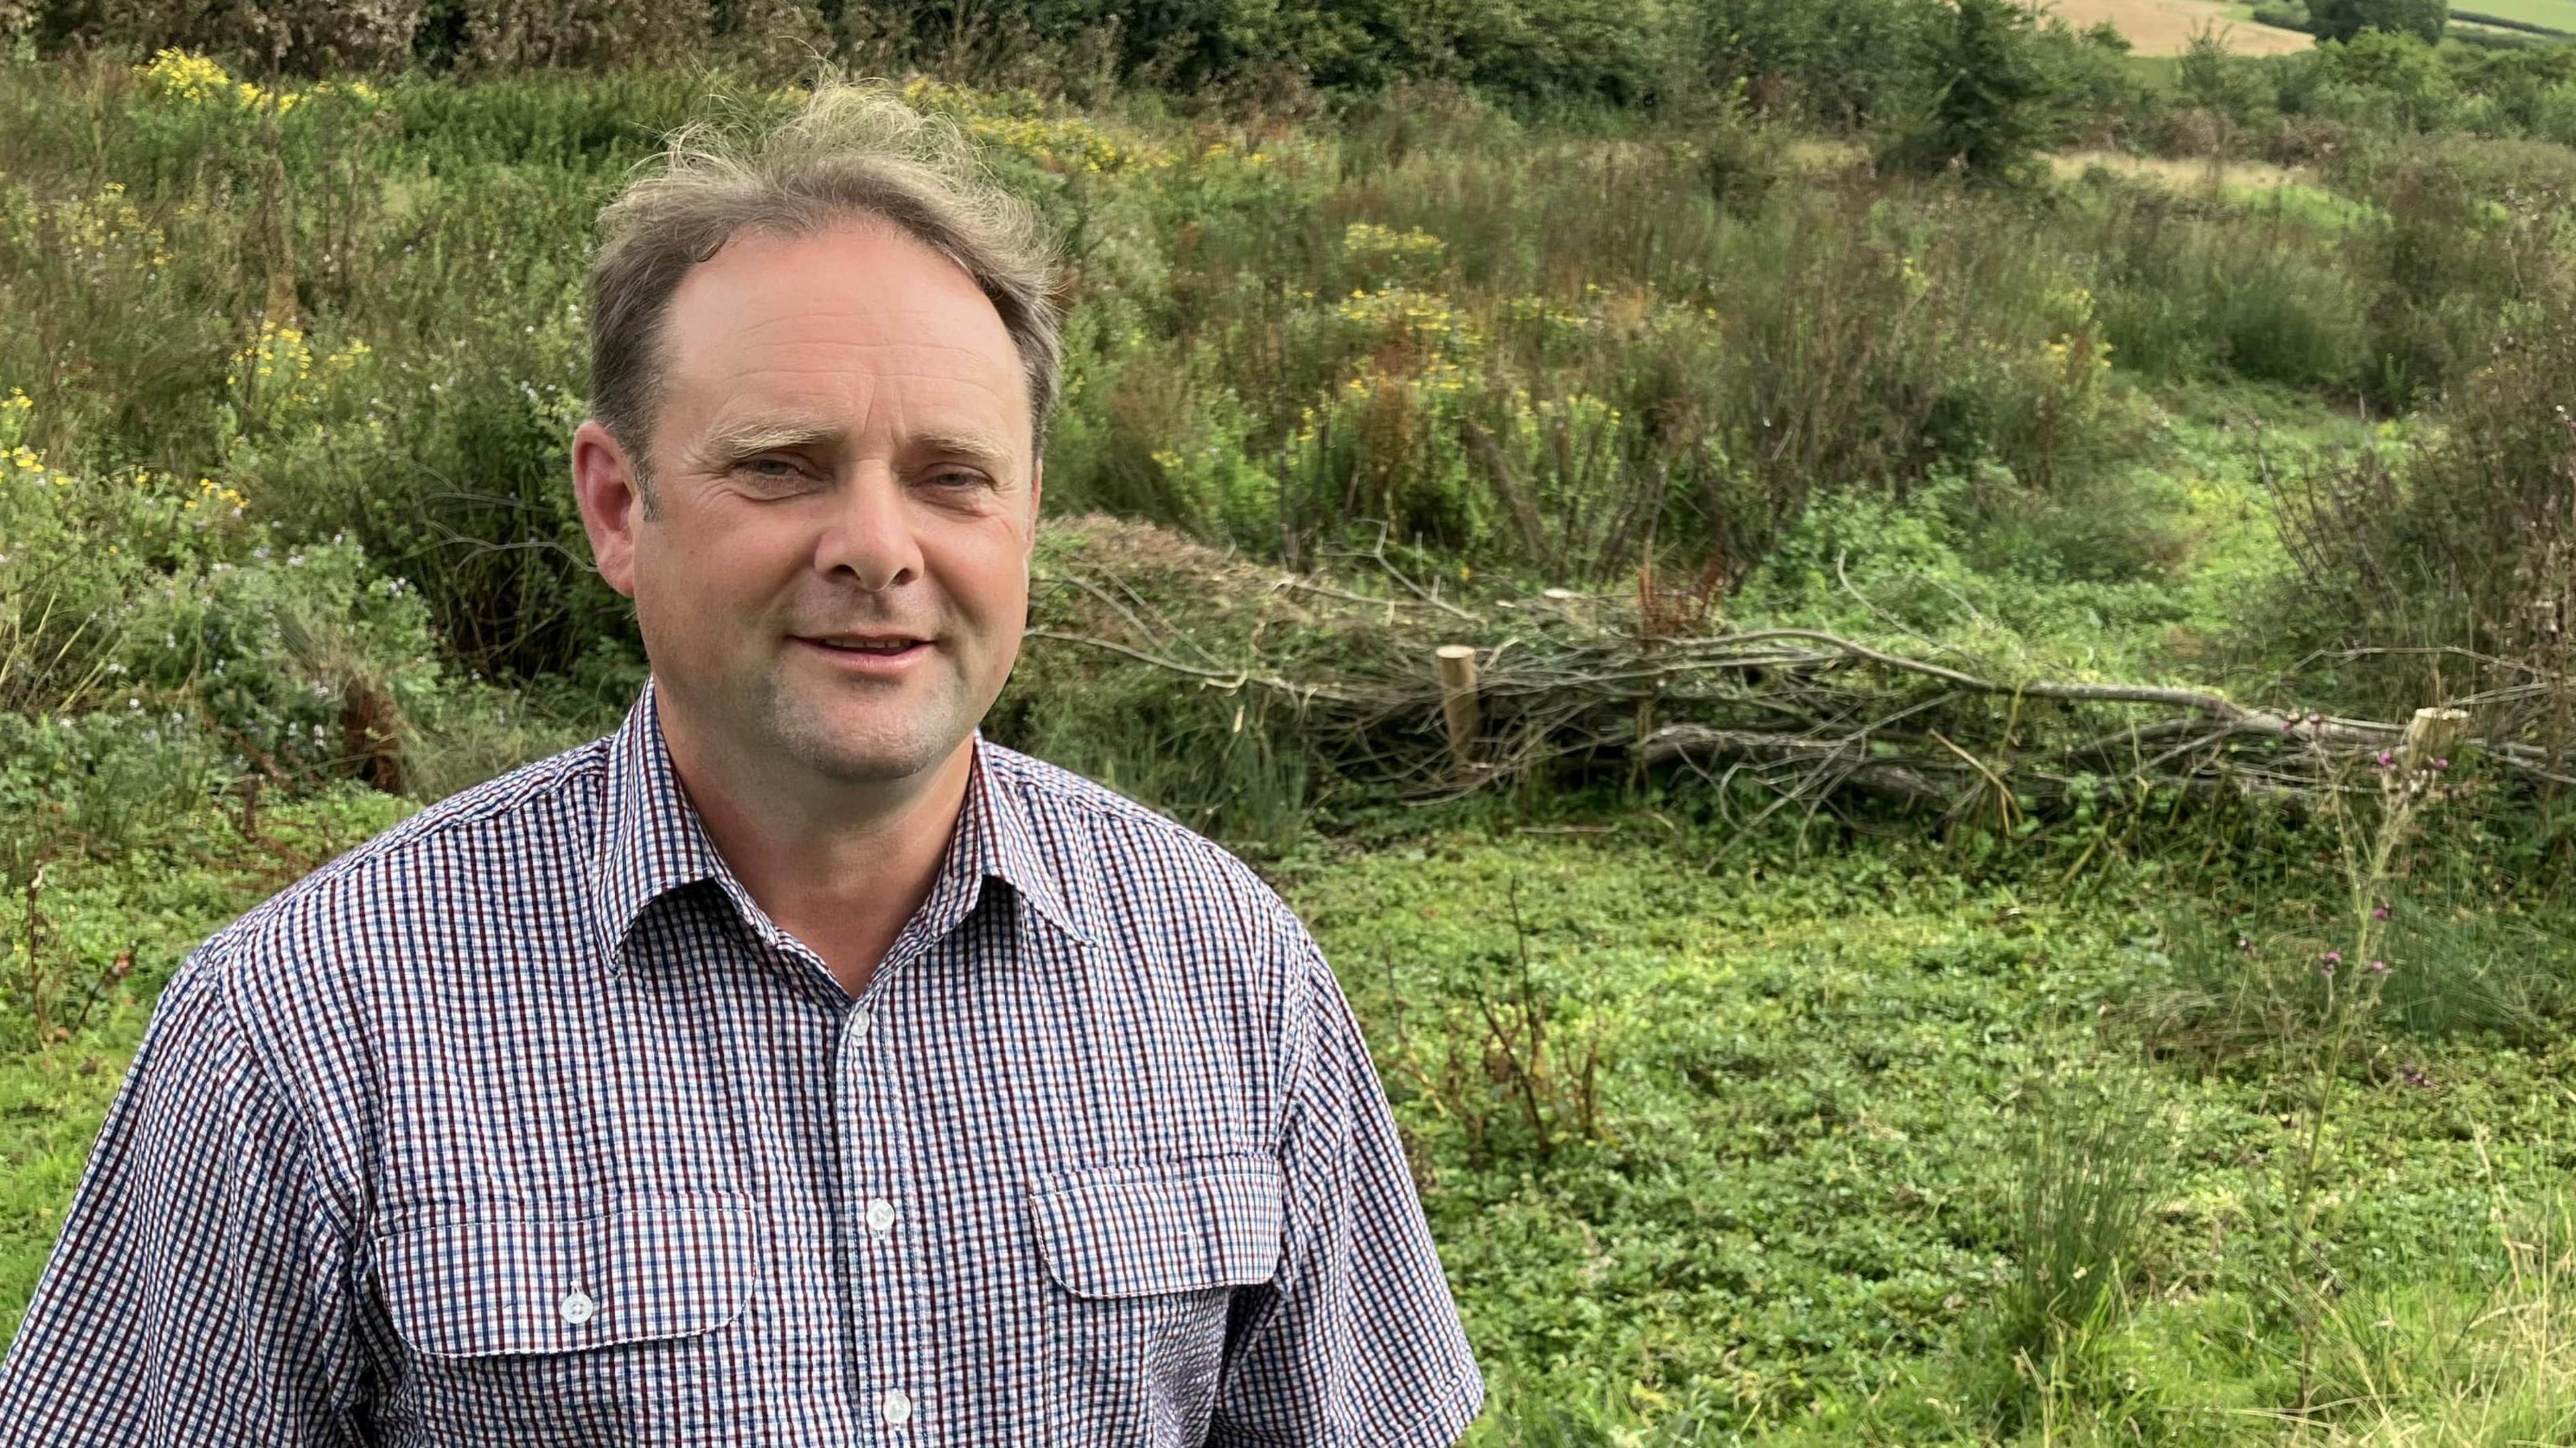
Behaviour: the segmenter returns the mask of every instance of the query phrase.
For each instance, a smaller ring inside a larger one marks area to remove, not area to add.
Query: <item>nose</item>
[[[918,579],[923,564],[902,489],[889,468],[872,464],[864,467],[840,489],[816,543],[815,565],[819,571],[838,582],[849,582],[868,592],[883,592]]]

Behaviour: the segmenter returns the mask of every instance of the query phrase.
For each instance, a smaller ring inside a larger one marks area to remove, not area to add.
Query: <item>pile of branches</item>
[[[1676,765],[1767,800],[1764,809],[1812,809],[1856,795],[1954,813],[1992,807],[2005,815],[2136,783],[2199,792],[2308,796],[2398,765],[2425,770],[2472,751],[2523,777],[2565,783],[2551,749],[2476,732],[2493,718],[2445,708],[2407,720],[2375,720],[2239,702],[2213,689],[2004,675],[1936,641],[1914,636],[1907,650],[1803,627],[1726,628],[1704,581],[1664,594],[1648,578],[1634,595],[1448,596],[1376,550],[1345,557],[1354,566],[1327,578],[1263,569],[1142,526],[1087,518],[1067,525],[1039,569],[1031,648],[1074,650],[1114,665],[1149,668],[1228,694],[1262,693],[1287,706],[1308,746],[1340,774],[1428,794],[1488,787],[1566,760],[1625,769]],[[1473,648],[1474,682],[1467,707],[1434,665],[1439,646]]]

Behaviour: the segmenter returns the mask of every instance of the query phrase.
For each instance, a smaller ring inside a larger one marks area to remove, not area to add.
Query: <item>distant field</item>
[[[2455,7],[2455,13],[2461,11],[2561,32],[2576,33],[2576,0],[2475,0],[2471,5]]]
[[[2252,55],[2280,54],[2305,49],[2314,44],[2311,36],[2233,18],[2227,6],[2214,0],[2057,0],[2052,11],[2072,26],[2082,30],[2107,19],[2129,38],[2138,54],[2151,56],[2181,54],[2200,30],[2214,28],[2233,52]],[[2518,4],[2559,13],[2576,12],[2576,0],[2499,0],[2499,4]],[[2488,7],[2496,14],[2507,15],[2506,11]]]

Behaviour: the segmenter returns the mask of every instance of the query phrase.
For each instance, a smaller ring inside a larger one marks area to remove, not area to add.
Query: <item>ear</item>
[[[633,597],[637,533],[645,517],[641,486],[628,455],[610,431],[595,418],[582,422],[573,440],[572,463],[577,502],[598,570],[605,581],[622,596]]]

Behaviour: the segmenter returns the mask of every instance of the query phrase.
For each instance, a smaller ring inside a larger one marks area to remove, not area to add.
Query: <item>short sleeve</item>
[[[1313,1448],[1431,1448],[1456,1442],[1482,1406],[1483,1387],[1411,1179],[1386,1097],[1346,999],[1309,935],[1281,908],[1281,935],[1297,966],[1287,1048],[1281,1159],[1286,1201],[1282,1253],[1273,1282],[1238,1295],[1228,1358],[1213,1417],[1210,1445],[1309,1445]]]
[[[301,1445],[360,1442],[350,1411],[358,1378],[350,1339],[344,1244],[310,1169],[306,1139],[250,1049],[215,977],[194,957],[162,996],[141,1048],[105,1119],[61,1234],[0,1374],[0,1441],[21,1448],[106,1444]]]

